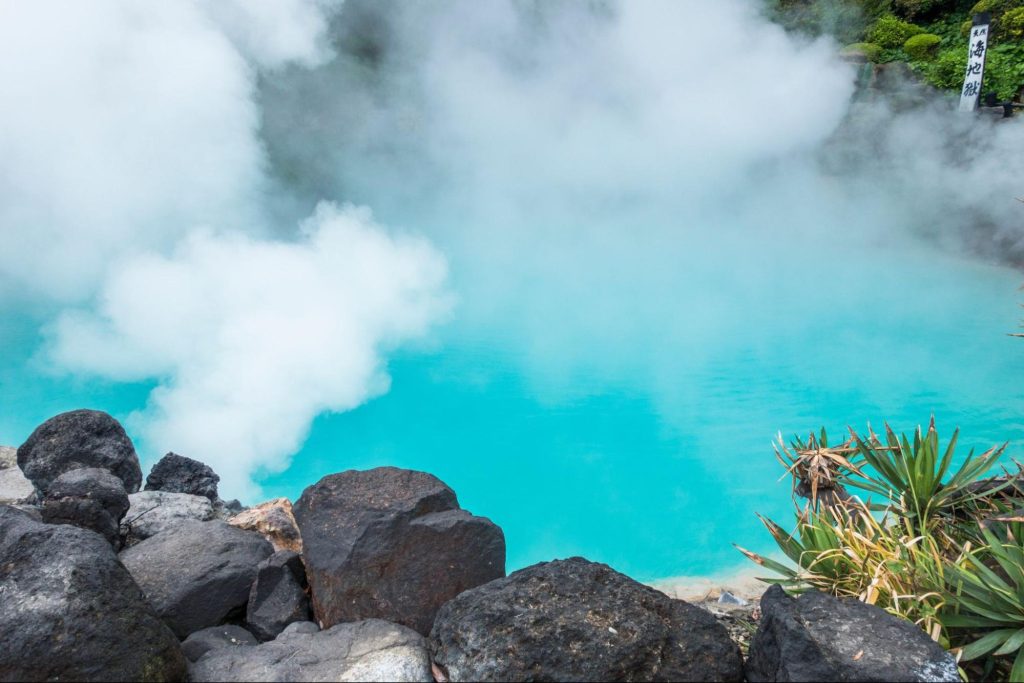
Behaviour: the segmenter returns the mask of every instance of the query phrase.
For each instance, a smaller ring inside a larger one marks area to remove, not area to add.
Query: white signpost
[[[976,15],[970,32],[968,61],[959,108],[961,112],[970,112],[976,109],[980,98],[983,79],[989,31],[989,15]]]

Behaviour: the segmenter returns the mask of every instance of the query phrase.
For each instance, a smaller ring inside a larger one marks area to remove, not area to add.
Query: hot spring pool
[[[934,414],[944,439],[957,424],[962,428],[961,452],[1011,440],[1010,456],[1020,456],[1024,410],[1020,381],[1024,367],[1024,341],[1006,335],[1018,327],[1019,275],[1015,271],[932,255],[894,267],[887,263],[825,297],[804,283],[770,292],[690,284],[714,302],[715,315],[694,313],[689,297],[662,302],[655,320],[646,314],[624,321],[637,329],[612,335],[616,326],[602,320],[593,328],[568,317],[545,333],[525,334],[520,316],[498,324],[466,303],[431,345],[391,356],[391,391],[353,411],[318,418],[305,445],[288,471],[262,478],[263,495],[296,497],[322,475],[345,469],[390,465],[432,471],[455,489],[464,508],[494,519],[506,532],[510,570],[541,560],[578,554],[607,563],[642,580],[726,572],[744,565],[732,542],[763,552],[773,549],[754,512],[789,522],[790,492],[770,449],[773,435],[890,422],[897,430],[909,430]],[[37,423],[60,410],[88,406],[107,410],[121,418],[144,406],[150,384],[127,385],[51,376],[33,355],[39,343],[30,320],[10,319],[0,329],[5,354],[0,371],[0,443],[19,444]],[[162,453],[140,449],[147,467]],[[537,335],[559,343],[537,344]],[[790,297],[765,304],[766,296]]]

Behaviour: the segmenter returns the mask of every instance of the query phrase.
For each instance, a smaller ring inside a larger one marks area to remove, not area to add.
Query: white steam
[[[94,313],[66,313],[57,324],[54,358],[64,366],[123,380],[162,378],[137,426],[148,445],[192,454],[214,467],[233,491],[258,471],[278,471],[287,467],[287,456],[299,450],[314,417],[322,412],[348,410],[389,389],[382,355],[407,339],[421,336],[448,309],[443,289],[447,267],[440,255],[421,239],[389,236],[370,220],[369,211],[323,204],[303,227],[303,240],[289,243],[253,240],[240,234],[215,237],[202,233],[191,235],[172,256],[142,255],[110,273]]]

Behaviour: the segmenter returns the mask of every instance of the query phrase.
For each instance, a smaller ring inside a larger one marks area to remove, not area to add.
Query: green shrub
[[[868,41],[889,49],[897,49],[902,47],[910,37],[923,33],[924,29],[890,15],[880,18],[872,27],[868,34]]]
[[[877,44],[861,42],[863,43],[855,43],[847,46],[842,50],[841,54],[845,56],[857,55],[858,54],[862,55],[869,61],[874,62],[878,62],[883,49]]]
[[[1024,37],[1024,6],[1007,11],[1000,17],[1000,25],[1003,36],[1018,39]]]
[[[932,59],[936,54],[942,39],[938,35],[924,33],[913,36],[906,41],[903,47],[904,51],[913,59],[923,61]]]
[[[959,89],[963,85],[967,64],[967,50],[965,45],[963,48],[955,48],[944,50],[938,54],[937,58],[932,62],[923,73],[925,81],[937,88],[946,90]]]

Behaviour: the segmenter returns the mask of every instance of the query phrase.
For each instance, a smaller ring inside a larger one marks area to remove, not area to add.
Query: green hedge
[[[847,46],[842,50],[841,54],[845,56],[858,54],[863,55],[869,61],[874,62],[878,62],[882,52],[881,46],[871,43],[862,42],[852,44]]]
[[[903,47],[904,52],[914,60],[926,61],[931,59],[935,56],[942,41],[941,37],[937,35],[924,33],[913,36],[906,41]]]
[[[914,35],[924,33],[924,29],[908,22],[899,19],[894,16],[890,15],[881,17],[872,27],[868,33],[868,42],[875,43],[886,49],[899,49]]]

